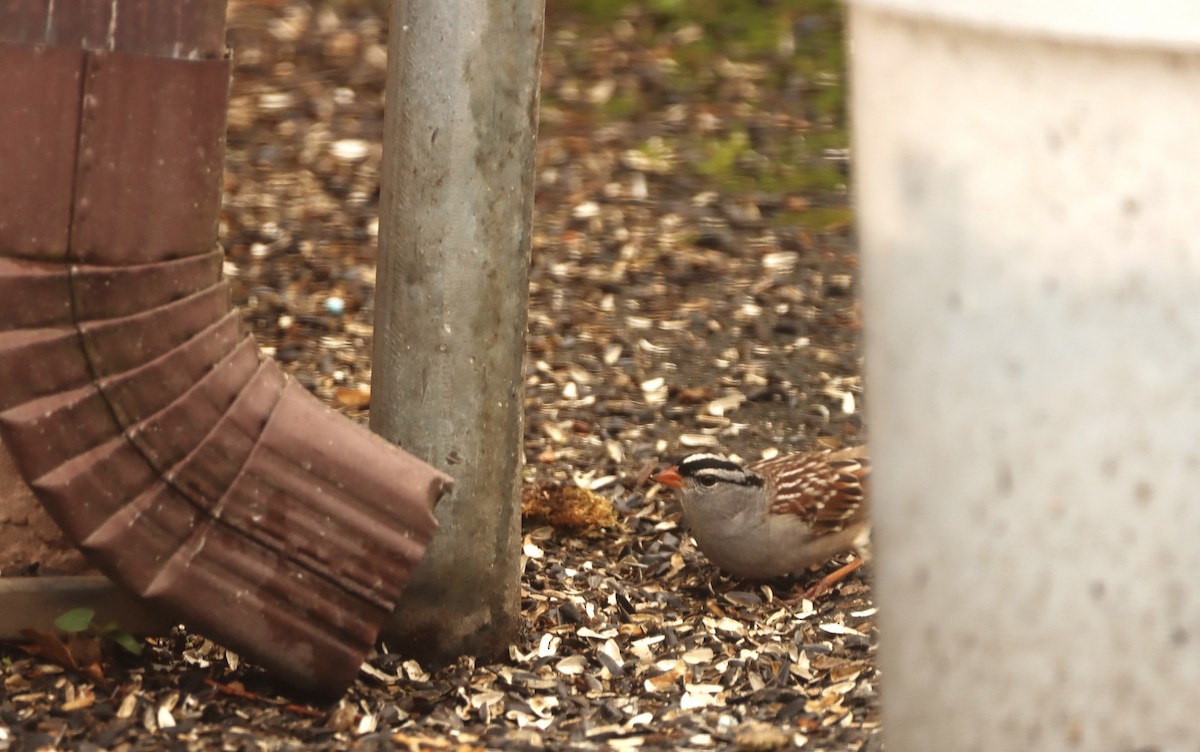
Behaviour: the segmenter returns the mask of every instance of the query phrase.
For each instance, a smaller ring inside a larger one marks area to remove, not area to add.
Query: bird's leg
[[[796,600],[803,599],[814,600],[825,593],[835,584],[862,567],[864,561],[860,556],[827,575],[801,594]]]

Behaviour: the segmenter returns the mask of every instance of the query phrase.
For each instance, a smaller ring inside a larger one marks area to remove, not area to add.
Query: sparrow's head
[[[688,456],[677,464],[653,476],[652,480],[680,491],[685,495],[698,494],[738,487],[760,488],[765,484],[762,476],[746,469],[741,465],[721,455],[702,453]]]
[[[765,481],[762,476],[723,456],[714,454],[694,454],[652,477],[655,481],[675,489],[686,519],[694,535],[709,542],[727,535],[745,522],[739,522],[762,511],[766,502]]]

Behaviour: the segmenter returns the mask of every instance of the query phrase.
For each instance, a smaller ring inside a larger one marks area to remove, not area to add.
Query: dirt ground
[[[701,447],[741,455],[863,443],[859,308],[849,199],[841,19],[836,4],[808,0],[698,3],[551,1],[544,51],[525,407],[526,503],[524,534],[523,627],[505,662],[484,665],[467,658],[437,672],[381,646],[346,696],[331,707],[296,704],[237,656],[185,631],[149,642],[141,658],[110,647],[102,679],[82,677],[10,647],[1,647],[0,750],[55,749],[768,749],[859,750],[879,748],[875,612],[867,579],[855,576],[813,603],[781,601],[808,582],[744,583],[721,574],[695,549],[672,498],[645,481],[653,468]],[[223,240],[239,306],[257,337],[311,391],[358,420],[369,412],[374,282],[387,26],[382,3],[233,0],[229,38],[237,63],[231,97]]]

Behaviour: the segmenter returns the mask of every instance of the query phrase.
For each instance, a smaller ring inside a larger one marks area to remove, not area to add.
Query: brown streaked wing
[[[783,514],[794,514],[806,522],[815,534],[834,533],[865,518],[867,511],[867,482],[870,466],[860,447],[835,451],[819,451],[786,455],[749,464],[746,468],[765,475],[776,488],[776,498],[771,512]]]

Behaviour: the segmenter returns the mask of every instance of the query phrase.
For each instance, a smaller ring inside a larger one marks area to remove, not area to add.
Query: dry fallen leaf
[[[353,387],[337,387],[334,391],[334,396],[335,402],[338,406],[347,407],[366,407],[370,405],[371,399],[371,389],[369,385],[364,385]]]
[[[31,641],[33,645],[23,646],[30,654],[36,655],[61,667],[75,672],[102,687],[106,687],[107,683],[101,663],[102,650],[99,637],[85,634],[70,634],[65,642],[54,632],[24,627],[20,632]]]

